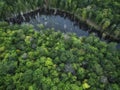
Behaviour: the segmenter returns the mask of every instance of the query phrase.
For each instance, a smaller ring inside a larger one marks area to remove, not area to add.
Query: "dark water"
[[[67,18],[62,17],[58,15],[39,15],[39,14],[34,17],[36,18],[31,18],[29,22],[26,22],[33,25],[36,30],[38,29],[39,30],[38,24],[39,25],[43,25],[44,27],[44,29],[50,28],[54,28],[54,30],[63,32],[64,33],[74,33],[78,36],[80,37],[81,36],[88,36],[89,34],[89,32],[84,30],[80,29],[78,25],[74,24],[76,23]],[[120,43],[118,43],[116,47],[116,48],[120,50]]]
[[[118,43],[116,47],[116,48],[120,50],[120,43]]]
[[[90,34],[88,32],[83,30],[78,27],[80,26],[75,25],[75,22],[73,22],[67,18],[62,17],[58,15],[54,16],[56,15],[44,15],[38,16],[37,14],[37,16],[29,21],[29,23],[33,25],[33,27],[34,25],[36,29],[38,24],[43,24],[44,26],[44,28],[53,28],[57,31],[60,31],[64,33],[74,33],[78,36],[87,36]]]

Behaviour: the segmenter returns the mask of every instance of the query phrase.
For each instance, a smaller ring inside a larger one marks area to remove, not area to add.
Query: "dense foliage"
[[[31,11],[29,10],[34,9],[38,8],[36,7],[41,7],[45,6],[45,1],[49,1],[47,2],[48,7],[60,8],[60,9],[72,12],[76,15],[80,16],[81,17],[86,20],[89,19],[95,22],[97,24],[93,26],[99,25],[101,28],[102,32],[106,32],[114,36],[115,37],[120,38],[120,0],[0,0],[0,19],[5,18],[7,16],[9,16],[10,17],[12,13],[13,16],[21,12]]]
[[[118,51],[116,51],[115,44],[113,43],[108,44],[104,42],[99,40],[100,39],[92,35],[88,37],[77,37],[76,35],[72,34],[65,34],[58,32],[53,31],[55,30],[45,30],[35,31],[32,26],[27,24],[10,26],[6,23],[1,23],[0,26],[0,90],[120,90],[120,55]],[[44,29],[42,25],[39,25],[40,29]]]

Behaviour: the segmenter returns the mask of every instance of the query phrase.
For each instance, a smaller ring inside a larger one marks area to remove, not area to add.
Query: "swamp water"
[[[40,30],[39,29],[38,25],[43,25],[44,27],[44,29],[53,28],[54,28],[55,31],[60,31],[64,33],[74,33],[78,36],[80,37],[81,36],[88,36],[89,35],[89,31],[80,29],[81,28],[77,25],[76,24],[76,23],[70,20],[68,19],[70,18],[65,18],[58,15],[39,15],[41,16],[38,15],[36,16],[34,17],[36,18],[31,18],[29,22],[27,22],[25,23],[32,24],[36,30]],[[120,43],[118,43],[116,47],[118,49],[120,49]],[[96,36],[98,36],[97,33]],[[105,41],[107,41],[106,39]]]
[[[84,26],[83,22],[82,24],[78,24],[75,20],[71,20],[71,15],[68,14],[68,13],[60,11],[53,10],[51,9],[52,10],[50,14],[49,10],[48,13],[43,9],[39,9],[37,10],[29,13],[18,15],[17,17],[11,18],[7,20],[9,23],[16,24],[14,23],[22,24],[26,23],[28,24],[32,24],[34,26],[35,30],[40,30],[39,26],[37,25],[41,25],[45,28],[43,29],[54,28],[55,31],[61,31],[63,33],[74,33],[78,36],[80,37],[81,36],[90,36],[88,35],[92,32],[94,32],[96,36],[100,38],[102,41],[109,42],[109,41],[111,42],[110,40],[106,40],[102,38],[101,39],[101,35],[100,33],[95,31],[96,32],[89,30],[91,29],[85,29],[88,27]],[[119,42],[116,46],[116,48],[120,50],[120,44]]]
[[[74,23],[76,22],[73,22],[67,18],[62,17],[58,15],[39,15],[41,16],[37,16],[29,21],[29,22],[26,23],[31,24],[32,24],[37,31],[39,28],[37,25],[43,25],[45,29],[52,28],[54,28],[55,31],[60,31],[64,33],[74,33],[78,36],[88,36],[89,34],[89,32],[87,31],[85,31],[79,28],[79,26]]]

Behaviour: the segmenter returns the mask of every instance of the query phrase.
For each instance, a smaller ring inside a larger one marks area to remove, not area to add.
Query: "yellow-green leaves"
[[[110,24],[110,20],[106,20],[103,25],[102,29],[104,30],[104,29],[108,28],[111,23]]]
[[[91,87],[90,86],[87,82],[89,82],[85,79],[83,82],[82,86],[84,90],[85,88],[85,90]]]
[[[27,45],[28,43],[28,46],[31,42],[32,41],[32,37],[30,36],[26,36],[25,41]]]
[[[86,83],[82,83],[84,84],[82,85],[84,89],[86,89],[90,88],[90,85],[89,84],[85,82]]]
[[[52,59],[50,58],[46,58],[45,65],[46,66],[52,66],[53,64]]]
[[[3,47],[0,47],[0,52],[3,52],[5,50],[5,46],[1,46]]]

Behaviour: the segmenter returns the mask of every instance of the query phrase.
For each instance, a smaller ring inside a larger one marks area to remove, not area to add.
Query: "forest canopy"
[[[36,10],[36,9],[41,8],[49,9],[49,8],[62,10],[71,14],[74,14],[79,20],[87,22],[88,20],[90,23],[90,29],[99,29],[104,37],[106,33],[115,38],[120,39],[120,0],[0,0],[0,90],[120,90],[120,50],[117,49],[116,46],[117,43],[112,43],[114,42],[109,43],[104,40],[100,40],[94,33],[86,37],[79,37],[73,33],[68,33],[66,34],[59,31],[57,33],[53,28],[45,29],[43,24],[38,25],[39,29],[35,30],[34,26],[30,24],[12,24],[5,22],[5,20],[18,15],[22,15],[25,13]]]
[[[86,20],[90,20],[94,22],[96,25],[100,26],[101,30],[101,32],[108,33],[110,35],[114,36],[114,38],[120,38],[120,0],[48,0],[48,7],[53,8],[58,8],[62,10],[68,11],[75,14],[76,15],[80,18],[81,17]],[[29,12],[31,10],[35,10],[36,8],[40,8],[45,6],[45,0],[0,0],[0,20],[4,20],[6,18],[13,16],[13,17],[21,13]]]
[[[41,28],[44,30],[36,31],[34,30],[33,26],[28,24],[16,25],[11,26],[6,23],[0,23],[0,90],[16,90],[14,89],[21,90],[119,90],[120,88],[120,55],[118,51],[116,50],[115,43],[111,43],[107,44],[106,42],[102,41],[94,35],[90,35],[89,37],[78,37],[74,34],[65,34],[60,32],[56,32],[52,29],[46,29],[48,30]]]

